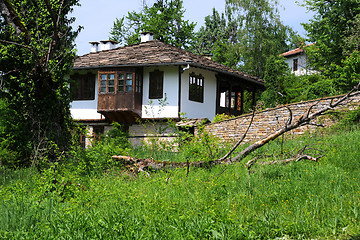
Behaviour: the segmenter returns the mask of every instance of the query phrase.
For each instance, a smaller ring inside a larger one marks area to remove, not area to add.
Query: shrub
[[[233,115],[229,115],[224,113],[222,114],[217,114],[212,121],[212,123],[214,123],[230,119],[235,118],[235,116]]]
[[[99,140],[95,140],[92,144],[92,146],[85,151],[85,155],[86,161],[89,165],[89,170],[97,172],[102,172],[107,169],[114,167],[120,167],[119,163],[113,160],[112,157],[114,155],[127,155],[131,149],[131,145],[127,138],[128,135],[122,130],[122,126],[117,123],[113,123],[113,127],[112,130],[108,131],[105,135],[100,137]]]

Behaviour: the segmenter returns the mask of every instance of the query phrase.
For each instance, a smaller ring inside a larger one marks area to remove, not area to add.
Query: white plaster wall
[[[93,100],[78,100],[71,102],[70,107],[71,114],[73,119],[82,120],[92,120],[105,119],[102,115],[97,112],[98,92],[97,90],[98,88],[97,74],[95,74],[96,78],[95,79],[95,99]]]
[[[291,72],[298,76],[315,73],[316,72],[308,69],[307,68],[307,62],[306,55],[304,54],[298,54],[286,58],[285,61],[288,65],[291,70]],[[298,69],[297,71],[293,71],[293,60],[297,58],[298,60]]]
[[[143,93],[142,114],[142,118],[179,118],[178,107],[178,99],[179,85],[178,66],[162,66],[160,67],[150,67],[144,68],[143,81]],[[162,105],[159,101],[159,99],[149,99],[149,73],[157,69],[164,72],[163,92],[164,96],[161,100],[165,100],[165,92],[166,94],[166,103]]]
[[[209,71],[198,68],[191,67],[183,73],[181,78],[182,80],[181,87],[182,85],[181,96],[181,107],[180,112],[185,113],[185,117],[190,118],[207,118],[211,120],[215,117],[216,113],[216,91],[217,85],[216,76],[214,72]],[[194,101],[189,100],[189,73],[194,73],[197,75],[201,74],[204,78],[204,102],[202,103]]]

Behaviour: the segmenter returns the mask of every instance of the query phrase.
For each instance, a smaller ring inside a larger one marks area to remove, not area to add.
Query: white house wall
[[[97,89],[98,89],[97,73],[94,73],[96,77],[95,80],[95,99],[93,100],[76,100],[71,102],[70,107],[70,111],[73,119],[82,120],[94,120],[105,119],[102,115],[97,112],[98,91]]]
[[[198,68],[191,67],[187,70],[181,75],[181,84],[182,88],[181,93],[181,107],[180,112],[185,113],[185,117],[190,118],[207,118],[211,120],[215,117],[216,113],[216,94],[217,82],[215,73],[210,71],[205,70]],[[189,73],[193,73],[197,75],[201,74],[204,78],[204,99],[203,103],[198,102],[189,100]]]
[[[178,107],[179,77],[178,70],[178,66],[162,66],[160,67],[150,67],[144,68],[143,81],[143,91],[142,114],[142,118],[179,118]],[[164,71],[163,92],[163,99],[149,99],[149,73],[155,70]],[[165,99],[165,94],[166,96],[166,102]],[[160,102],[163,101],[163,103]]]
[[[295,54],[297,55],[290,56],[285,59],[285,61],[288,65],[291,70],[291,72],[295,74],[296,76],[307,75],[305,74],[310,74],[309,70],[307,68],[307,59],[305,54]],[[298,69],[297,71],[293,71],[293,61],[294,59],[298,59]]]

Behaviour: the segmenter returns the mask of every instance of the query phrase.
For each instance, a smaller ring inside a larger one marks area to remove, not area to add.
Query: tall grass
[[[68,194],[66,198],[60,196],[63,191],[62,180],[54,186],[43,187],[52,179],[41,174],[24,170],[12,172],[3,172],[0,181],[0,239],[277,239],[356,239],[360,233],[360,160],[359,155],[360,129],[334,134],[330,136],[318,134],[285,141],[283,149],[286,154],[300,149],[303,145],[308,144],[325,152],[326,156],[317,163],[306,161],[282,165],[255,166],[250,176],[243,163],[204,169],[190,169],[189,174],[183,169],[152,173],[150,178],[143,174],[135,175],[119,168],[109,169],[105,173],[91,176],[72,176],[72,194]],[[257,154],[274,155],[280,151],[281,142],[275,141],[268,146],[258,151]],[[67,171],[59,174],[58,179]]]

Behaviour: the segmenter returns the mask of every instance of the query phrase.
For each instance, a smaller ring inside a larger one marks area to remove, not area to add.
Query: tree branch
[[[0,8],[1,16],[3,16],[6,22],[12,26],[15,30],[18,35],[21,33],[24,33],[26,37],[26,44],[30,43],[31,38],[29,33],[25,26],[23,24],[18,14],[17,14],[9,0],[0,0]]]
[[[189,166],[194,167],[209,167],[213,165],[227,164],[231,164],[235,161],[240,161],[257,149],[287,132],[302,126],[312,124],[311,121],[322,115],[326,112],[338,106],[350,97],[354,91],[360,89],[360,82],[350,92],[342,97],[334,103],[331,103],[327,106],[311,114],[311,109],[320,102],[318,102],[309,107],[309,109],[297,121],[293,122],[292,110],[286,107],[289,111],[289,118],[284,126],[273,132],[266,137],[252,144],[239,153],[237,156],[231,159],[229,157],[244,139],[252,124],[255,115],[254,111],[246,132],[244,134],[231,150],[223,157],[219,159],[210,161],[182,162],[156,161],[152,159],[137,159],[126,156],[112,156],[112,158],[133,166],[131,169],[137,168],[136,172],[145,171],[150,168],[156,170],[171,168],[177,168],[181,167],[186,168]],[[300,161],[305,159],[313,161],[317,161],[325,155],[314,157],[303,153],[309,145],[304,146],[295,157],[279,161],[266,162],[260,163],[264,165],[267,164],[286,163],[294,161]],[[251,167],[257,160],[257,158],[252,158],[246,165],[249,171]],[[360,94],[359,92],[355,94]]]
[[[30,47],[26,45],[11,41],[4,40],[0,39],[0,42],[7,43],[5,44],[10,44],[22,47],[30,50],[34,53],[35,53],[33,49],[33,48]]]
[[[221,158],[217,160],[222,161],[229,157],[243,141],[245,138],[249,130],[252,125],[253,120],[255,115],[255,110],[253,110],[252,116],[249,124],[244,134],[243,135],[234,146],[229,152],[222,157],[223,158]]]

